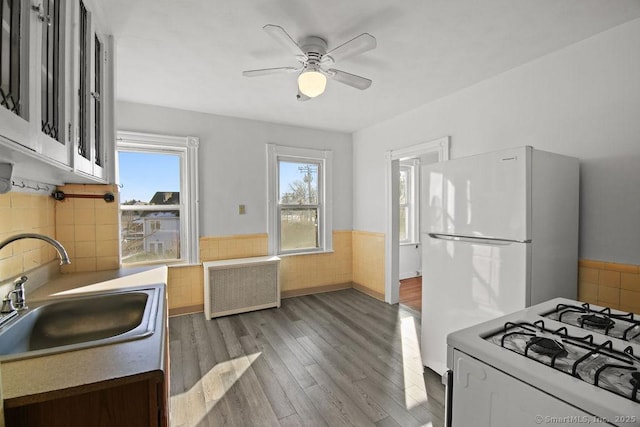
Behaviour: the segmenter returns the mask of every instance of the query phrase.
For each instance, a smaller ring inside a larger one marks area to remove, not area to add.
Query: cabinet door
[[[30,56],[30,48],[29,50],[31,20],[29,2],[1,0],[0,35],[0,124],[0,136],[3,144],[10,146],[17,143],[35,152],[36,144],[29,136],[31,131],[30,114],[30,74],[29,70]]]
[[[91,10],[92,3],[88,1],[76,0],[76,11],[73,15],[77,22],[73,36],[74,44],[73,52],[74,60],[74,84],[76,88],[77,100],[74,111],[75,137],[74,169],[78,172],[104,180],[108,179],[106,166],[109,152],[106,148],[114,145],[106,143],[113,134],[109,129],[110,119],[108,113],[112,91],[107,86],[111,72],[110,50],[112,46],[108,43],[108,39],[103,33],[97,17]]]
[[[68,38],[69,20],[67,16],[68,0],[40,0],[34,3],[2,0],[2,22],[0,59],[0,102],[3,106],[0,110],[1,134],[7,141],[29,149],[31,153],[46,161],[68,165],[70,160],[68,130],[65,125],[69,100],[68,96],[67,71]]]
[[[23,427],[76,427],[99,426],[114,426],[157,427],[162,426],[158,416],[158,403],[156,399],[157,379],[150,379],[119,385],[104,388],[79,394],[67,393],[63,392],[61,397],[16,407],[5,404],[5,421],[7,426]]]
[[[69,86],[70,80],[68,76],[69,43],[68,34],[71,23],[68,11],[71,2],[63,0],[39,0],[38,10],[32,10],[31,19],[32,29],[31,34],[32,40],[31,47],[33,62],[40,65],[31,68],[33,87],[38,89],[33,91],[31,114],[33,118],[33,138],[37,143],[36,151],[48,159],[67,165],[70,165],[70,140],[69,129],[67,125],[69,106],[71,100]]]

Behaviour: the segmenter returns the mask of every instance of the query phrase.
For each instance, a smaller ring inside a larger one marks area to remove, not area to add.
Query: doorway
[[[400,302],[400,278],[420,277],[422,272],[420,233],[420,172],[423,166],[433,162],[449,160],[449,153],[450,137],[446,137],[397,150],[391,150],[386,153],[386,181],[387,229],[385,243],[385,301],[391,305]],[[413,166],[414,175],[412,179],[413,185],[410,191],[414,196],[413,206],[408,206],[407,202],[408,196],[406,187],[402,190],[406,193],[401,194],[401,179],[407,179],[407,167]],[[403,254],[401,258],[401,247]]]

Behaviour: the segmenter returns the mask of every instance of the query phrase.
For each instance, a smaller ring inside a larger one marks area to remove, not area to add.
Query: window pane
[[[297,249],[313,249],[318,248],[317,208],[302,208],[288,207],[280,209],[281,231],[281,250],[285,251]]]
[[[178,155],[155,153],[118,151],[119,182],[122,186],[120,197],[122,207],[121,214],[122,264],[155,260],[179,259],[181,255],[180,246],[181,236],[180,209],[161,208],[162,205],[180,205],[180,159]],[[159,206],[158,210],[129,210],[132,206]]]
[[[318,205],[318,181],[319,163],[283,161],[279,161],[279,204],[295,204]]]
[[[20,106],[21,102],[20,97],[21,74],[23,67],[21,56],[21,51],[24,42],[22,36],[23,30],[21,26],[21,1],[17,0],[5,0],[0,3],[0,105],[19,115],[24,116],[23,112]]]
[[[60,34],[60,2],[55,0],[46,0],[42,3],[43,13],[49,18],[41,24],[42,30],[41,75],[41,114],[42,118],[41,131],[47,135],[57,140],[61,139],[59,132],[59,104],[59,82]]]
[[[78,126],[79,130],[78,139],[78,153],[83,157],[88,159],[90,156],[88,141],[88,107],[87,103],[89,94],[89,88],[88,81],[89,75],[88,48],[87,44],[89,36],[89,28],[88,13],[84,3],[80,0],[79,35],[79,49],[78,53],[79,57],[78,68],[79,74],[78,107]]]
[[[400,171],[399,180],[399,203],[402,204],[407,204],[408,184],[408,171],[406,170],[402,170]]]
[[[180,187],[180,159],[179,155],[141,152],[118,151],[119,181],[122,187],[120,191],[120,199],[123,204],[178,204]]]
[[[123,264],[148,261],[176,259],[180,259],[180,218],[178,210],[156,211],[140,211],[122,210],[121,215],[121,226],[122,260]]]
[[[405,241],[409,239],[408,232],[408,220],[409,208],[406,206],[401,206],[399,210],[399,241]]]

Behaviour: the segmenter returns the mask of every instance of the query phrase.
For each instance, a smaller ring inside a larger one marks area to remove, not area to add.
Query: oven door
[[[534,427],[547,424],[564,425],[582,424],[599,425],[610,425],[600,421],[590,414],[496,369],[458,350],[454,350],[454,357],[452,377],[447,391],[451,398],[445,413],[451,412],[450,427],[510,427],[514,426],[525,427]]]

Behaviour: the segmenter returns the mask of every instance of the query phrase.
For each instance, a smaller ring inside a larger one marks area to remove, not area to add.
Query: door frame
[[[385,185],[386,195],[385,199],[386,209],[386,219],[385,260],[385,302],[392,304],[398,303],[399,299],[399,198],[399,161],[422,156],[431,153],[438,153],[438,161],[449,161],[450,149],[450,136],[445,136],[440,138],[411,146],[393,150],[385,151]],[[420,221],[418,217],[418,225]]]

